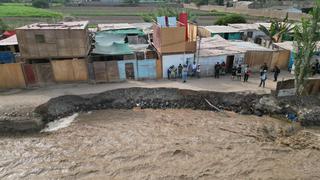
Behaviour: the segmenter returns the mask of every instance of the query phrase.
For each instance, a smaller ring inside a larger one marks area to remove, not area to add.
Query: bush
[[[215,23],[215,25],[225,25],[239,23],[246,23],[246,19],[243,16],[239,15],[233,14],[231,15],[227,15],[218,19]]]
[[[208,0],[192,0],[193,3],[197,5],[195,6],[199,6],[198,7],[202,5],[208,5]]]
[[[32,0],[32,6],[38,8],[49,8],[49,4],[48,0]]]

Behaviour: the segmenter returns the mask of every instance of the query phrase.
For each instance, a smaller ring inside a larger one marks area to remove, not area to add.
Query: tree
[[[0,19],[0,34],[4,31],[9,29],[9,26],[7,24],[2,21],[2,19]]]
[[[202,5],[208,5],[208,2],[210,1],[206,0],[192,0],[193,3],[198,7]]]
[[[235,14],[229,14],[231,15],[227,15],[218,19],[215,23],[215,25],[225,25],[239,23],[246,23],[246,19],[243,16]]]
[[[261,25],[259,26],[259,30],[261,30],[263,32],[270,38],[271,42],[269,42],[268,47],[270,47],[271,43],[283,42],[282,41],[283,35],[288,33],[288,32],[292,31],[294,27],[293,28],[289,22],[288,17],[288,13],[287,13],[285,18],[284,18],[282,22],[281,22],[277,20],[273,20],[272,19],[270,28],[268,28],[265,26]]]
[[[152,12],[143,14],[141,15],[144,21],[147,22],[151,22],[156,21],[156,18],[162,16],[175,17],[179,18],[178,17],[181,12],[186,12],[188,15],[188,19],[191,21],[195,21],[197,18],[197,16],[193,14],[190,10],[181,8],[177,8],[166,6],[160,6],[157,10]]]
[[[311,19],[302,19],[302,25],[296,25],[294,29],[295,31],[294,35],[296,43],[295,44],[297,51],[295,57],[295,63],[294,61],[295,68],[294,73],[295,71],[295,82],[296,94],[299,96],[303,95],[305,86],[305,79],[311,75],[311,60],[315,53],[316,45],[320,37],[320,24],[319,26],[320,20],[320,0],[316,0],[316,7],[314,7],[311,13],[312,17]]]
[[[48,0],[32,0],[32,6],[38,8],[49,8],[49,4]]]
[[[131,5],[135,5],[139,3],[141,1],[139,0],[125,0],[126,3]]]

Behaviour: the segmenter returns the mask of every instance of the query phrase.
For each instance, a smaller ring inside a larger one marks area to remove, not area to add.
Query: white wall
[[[219,56],[205,57],[201,57],[199,58],[200,70],[200,75],[204,77],[207,76],[213,76],[214,74],[214,67],[218,61],[221,64],[223,62],[227,63],[226,62],[226,55],[222,55],[224,56]]]
[[[162,58],[163,77],[163,78],[167,78],[167,71],[170,66],[175,65],[173,66],[178,67],[179,64],[183,64],[182,65],[186,64],[187,60],[192,64],[194,60],[194,54],[176,54],[172,55],[163,55]]]

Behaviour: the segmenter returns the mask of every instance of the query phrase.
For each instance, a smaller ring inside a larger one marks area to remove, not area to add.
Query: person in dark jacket
[[[218,78],[219,78],[220,73],[220,69],[221,67],[219,62],[218,61],[214,67],[215,73],[214,71],[215,76],[213,77]]]
[[[280,74],[280,70],[278,66],[275,66],[273,70],[274,74],[274,82],[276,82],[279,74]]]
[[[168,79],[170,79],[172,68],[172,66],[170,66],[167,70],[167,75]]]
[[[178,77],[181,78],[182,78],[182,72],[183,66],[180,64],[179,63],[178,70]]]

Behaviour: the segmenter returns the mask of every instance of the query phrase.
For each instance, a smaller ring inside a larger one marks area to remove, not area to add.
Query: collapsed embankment
[[[32,131],[40,131],[45,125],[45,124],[56,119],[68,116],[76,112],[84,112],[93,110],[112,109],[131,109],[135,107],[159,109],[176,108],[188,108],[198,110],[223,110],[232,111],[243,114],[254,114],[260,116],[265,114],[270,115],[284,115],[290,112],[297,112],[287,102],[278,100],[269,95],[261,95],[250,92],[230,92],[226,93],[222,92],[200,91],[187,90],[171,88],[128,88],[126,89],[120,89],[112,90],[97,94],[79,95],[69,95],[57,97],[50,100],[46,103],[39,106],[27,117],[11,118],[10,116],[0,117],[0,127],[1,131],[17,131],[21,132]],[[320,125],[320,121],[313,119],[312,123],[304,123],[304,125]],[[27,123],[27,127],[23,125]]]

